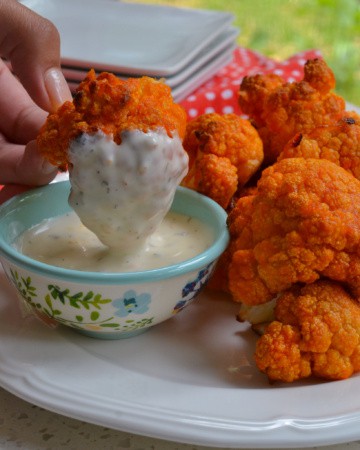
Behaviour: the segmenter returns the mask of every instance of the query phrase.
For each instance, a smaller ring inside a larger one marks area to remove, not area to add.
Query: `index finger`
[[[4,134],[10,140],[14,143],[21,144],[25,144],[30,140],[35,139],[40,128],[46,119],[47,113],[38,107],[32,100],[21,84],[12,74],[4,62],[0,60],[0,132]]]
[[[58,31],[52,23],[21,4],[16,0],[0,0],[1,11],[0,22],[0,53],[11,61],[14,72],[18,77],[35,102],[46,111],[53,111],[65,101],[71,99],[71,94],[60,68],[60,39]]]

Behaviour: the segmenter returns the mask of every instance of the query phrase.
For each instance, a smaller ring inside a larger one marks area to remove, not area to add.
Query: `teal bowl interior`
[[[144,281],[168,278],[191,270],[195,270],[217,259],[227,246],[229,240],[229,236],[226,224],[227,213],[216,203],[210,199],[194,191],[178,186],[171,210],[180,213],[195,217],[212,227],[215,236],[214,242],[207,250],[193,258],[172,266],[140,272],[122,273],[110,273],[84,272],[51,266],[34,260],[18,252],[12,245],[19,235],[27,229],[47,218],[54,217],[61,215],[72,210],[68,204],[68,197],[70,190],[70,181],[63,181],[29,191],[11,199],[0,207],[0,255],[14,263],[42,274],[48,274],[55,277],[64,278],[74,281],[86,282],[86,280],[102,284],[128,282]]]

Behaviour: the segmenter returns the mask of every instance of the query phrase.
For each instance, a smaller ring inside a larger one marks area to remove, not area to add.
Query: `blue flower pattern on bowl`
[[[149,310],[149,306],[151,301],[151,296],[147,293],[137,294],[134,290],[130,290],[125,292],[122,298],[116,299],[113,301],[113,305],[116,309],[115,315],[119,317],[125,317],[131,314],[142,314]]]
[[[203,289],[207,283],[209,279],[214,267],[214,263],[210,263],[210,264],[200,271],[198,273],[197,277],[193,280],[189,282],[183,287],[182,292],[182,300],[178,301],[173,310],[173,314],[177,313],[186,307],[199,293]]]

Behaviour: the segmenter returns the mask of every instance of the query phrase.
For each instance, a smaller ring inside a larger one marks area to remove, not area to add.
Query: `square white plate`
[[[172,89],[172,93],[173,97],[176,102],[180,102],[183,100],[217,73],[225,66],[231,62],[233,57],[233,52],[236,46],[232,45],[225,51],[220,54],[198,70],[188,78],[179,85]]]
[[[153,5],[134,4],[109,0],[42,0],[21,0],[21,3],[53,22],[60,31],[62,59],[64,64],[79,67],[92,67],[115,72],[144,74],[156,76],[162,76],[174,74],[180,71],[234,20],[231,13]]]
[[[179,72],[173,75],[164,77],[168,85],[173,88],[178,86],[207,63],[220,54],[226,53],[229,48],[233,48],[234,44],[239,33],[238,29],[234,27],[229,27],[210,43],[198,54],[196,58],[187,65]],[[63,63],[62,67],[64,75],[68,81],[74,82],[83,80],[92,66],[83,68],[68,66]],[[126,78],[129,76],[138,76],[138,74],[126,74],[117,72],[113,73],[120,78]],[[105,69],[98,68],[97,72],[105,71]]]
[[[172,95],[175,101],[179,102],[183,100],[194,91],[218,72],[223,67],[231,62],[235,45],[230,43],[230,46],[205,64],[178,85],[172,89]],[[73,80],[75,81],[68,80],[69,87],[73,93],[75,91],[80,81]]]

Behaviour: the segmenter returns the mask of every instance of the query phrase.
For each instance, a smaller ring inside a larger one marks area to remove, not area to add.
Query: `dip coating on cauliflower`
[[[353,299],[345,289],[335,282],[325,281],[319,281],[303,287],[296,286],[280,296],[275,307],[275,320],[266,329],[264,334],[257,342],[255,354],[255,360],[259,369],[266,374],[271,381],[277,381],[290,382],[313,375],[325,379],[335,380],[348,378],[354,373],[360,370],[360,303]]]
[[[360,295],[360,181],[342,168],[327,160],[319,159],[289,158],[281,161],[265,169],[258,183],[256,193],[250,196],[240,198],[229,216],[229,227],[231,238],[230,246],[223,257],[223,272],[229,277],[224,281],[234,300],[250,305],[265,303],[294,284],[300,282],[309,284],[323,277],[343,282],[352,290],[354,295]]]
[[[226,209],[237,191],[242,188],[259,168],[263,160],[263,147],[260,137],[250,122],[234,114],[224,114],[210,113],[202,115],[188,123],[183,145],[189,156],[189,172],[183,180],[182,185],[195,190],[213,199]]]
[[[241,84],[239,94],[239,104],[243,112],[249,115],[263,140],[265,159],[266,163],[274,163],[288,141],[297,133],[306,133],[319,126],[336,123],[342,116],[345,109],[345,103],[343,99],[332,92],[335,86],[335,78],[333,72],[321,58],[307,61],[304,67],[304,77],[302,81],[290,83],[280,82],[280,78],[273,75],[257,75],[244,78]]]
[[[186,125],[186,113],[184,109],[173,101],[170,87],[161,81],[148,77],[121,79],[110,73],[104,72],[97,76],[92,69],[78,87],[72,102],[65,102],[56,113],[49,115],[37,138],[38,147],[41,152],[51,163],[65,169],[69,163],[68,156],[69,143],[84,133],[94,134],[99,131],[112,136],[116,144],[121,144],[121,136],[124,131],[135,130],[146,132],[163,127],[170,137],[176,132],[182,140],[184,136]]]

